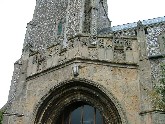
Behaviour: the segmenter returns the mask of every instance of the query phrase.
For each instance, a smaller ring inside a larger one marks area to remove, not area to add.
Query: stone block
[[[105,49],[103,48],[99,48],[98,51],[98,59],[101,60],[105,60]]]
[[[111,61],[113,61],[114,57],[113,59],[113,50],[111,49],[107,49],[106,52],[106,60]]]

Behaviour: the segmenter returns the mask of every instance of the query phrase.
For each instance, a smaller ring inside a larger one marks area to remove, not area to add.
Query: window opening
[[[62,115],[59,119],[61,120],[57,122],[61,122],[58,124],[105,124],[103,120],[104,120],[102,115],[101,114],[99,110],[89,105],[81,105],[83,106],[78,106],[77,108],[73,110],[69,110],[69,113],[68,110],[64,111]]]
[[[56,34],[61,35],[62,34],[62,30],[63,26],[62,25],[62,21],[60,21],[58,25],[58,33]]]

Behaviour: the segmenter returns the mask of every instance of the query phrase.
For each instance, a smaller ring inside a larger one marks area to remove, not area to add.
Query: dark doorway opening
[[[61,114],[57,122],[59,124],[105,124],[103,115],[101,113],[98,109],[94,107],[84,103],[80,102],[76,103],[75,103],[67,107]]]

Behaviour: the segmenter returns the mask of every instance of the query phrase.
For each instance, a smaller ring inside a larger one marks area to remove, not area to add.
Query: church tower
[[[108,12],[107,1],[105,0],[37,0],[37,2],[35,10],[32,21],[28,24],[27,28],[27,32],[24,45],[25,47],[28,43],[29,44],[33,45],[36,49],[43,49],[45,48],[41,48],[60,41],[63,40],[63,45],[67,45],[67,40],[71,37],[73,37],[79,34],[94,35],[92,36],[97,35],[100,30],[106,27],[110,27],[110,21],[108,18]]]
[[[151,65],[148,56],[146,41],[147,41],[147,29],[143,22],[133,23],[130,27],[130,24],[121,26],[111,27],[111,22],[108,17],[108,11],[107,0],[36,0],[36,5],[32,21],[27,24],[27,31],[25,37],[21,58],[15,63],[11,87],[4,117],[4,124],[145,124],[156,124],[153,118],[161,114],[153,113],[152,112],[153,107],[148,93],[152,90]]]

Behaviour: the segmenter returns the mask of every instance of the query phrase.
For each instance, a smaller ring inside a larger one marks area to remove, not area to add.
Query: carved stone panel
[[[117,38],[113,39],[113,49],[114,50],[113,53],[114,51],[113,56],[115,62],[124,62],[126,58],[126,54],[125,51],[127,44],[126,40],[120,38]]]
[[[81,46],[84,47],[88,47],[89,41],[90,40],[86,37],[84,38],[82,38],[81,42]]]
[[[104,42],[106,53],[106,60],[113,61],[114,56],[113,58],[114,51],[113,53],[113,48],[111,47],[113,47],[112,43],[113,45],[112,40],[113,39],[106,39]]]
[[[98,59],[98,49],[96,48],[88,48],[89,54],[89,58],[92,59]]]
[[[133,54],[132,50],[129,49],[125,51],[127,52],[125,53],[126,57],[126,62],[128,62],[133,63],[134,61]]]
[[[104,48],[100,48],[99,50],[98,48],[98,56],[99,60],[105,60],[105,49]]]
[[[120,48],[122,49],[116,49],[116,47],[114,51],[114,55],[113,58],[114,56],[114,61],[117,62],[121,62],[125,61],[125,57],[126,59],[124,49]]]

